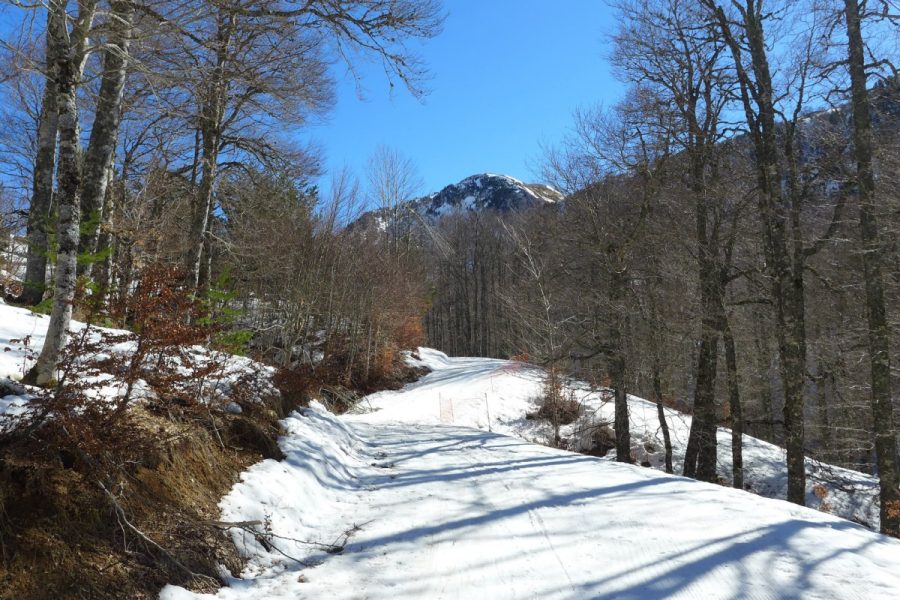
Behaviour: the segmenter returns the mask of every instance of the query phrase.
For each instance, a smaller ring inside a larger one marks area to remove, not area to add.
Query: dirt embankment
[[[87,428],[85,433],[98,439],[76,440],[66,431],[20,431],[0,436],[0,600],[44,600],[50,598],[156,598],[162,585],[172,583],[207,592],[221,586],[219,564],[238,574],[242,563],[219,521],[218,502],[248,466],[265,458],[282,459],[276,440],[280,432],[278,421],[290,411],[323,393],[332,395],[334,408],[363,392],[396,387],[421,375],[398,362],[389,377],[356,390],[329,379],[327,373],[282,372],[273,379],[279,391],[261,399],[236,388],[234,400],[241,412],[198,406],[179,406],[177,402],[149,403],[128,410],[122,426],[103,431]],[[48,439],[69,442],[48,443]]]

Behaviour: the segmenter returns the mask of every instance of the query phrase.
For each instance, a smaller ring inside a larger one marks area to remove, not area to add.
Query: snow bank
[[[220,503],[222,520],[228,522],[258,521],[262,523],[256,530],[278,532],[267,547],[244,529],[232,529],[231,536],[242,555],[251,558],[242,577],[269,576],[297,564],[297,560],[314,564],[326,549],[336,543],[337,539],[319,539],[320,531],[340,530],[345,515],[335,508],[347,503],[347,497],[358,490],[358,468],[366,464],[364,445],[348,427],[315,402],[312,407],[298,411],[281,421],[285,434],[278,443],[286,457],[284,461],[266,460],[255,465],[241,475],[241,480]]]
[[[188,598],[296,598],[297,575],[301,569],[321,563],[344,543],[354,525],[359,494],[365,490],[361,483],[371,460],[377,460],[354,431],[315,401],[310,408],[301,409],[280,422],[286,434],[278,441],[285,457],[284,461],[264,460],[242,473],[241,480],[220,503],[222,522],[245,524],[231,529],[229,534],[242,556],[249,559],[244,571],[237,578],[225,572],[221,575],[229,584],[216,595],[192,594],[176,586],[168,586],[161,591],[160,600],[176,600]]]
[[[43,346],[50,317],[36,314],[27,309],[10,306],[0,300],[0,382],[5,380],[13,382],[20,380],[35,362]],[[213,360],[222,362],[222,369],[202,384],[201,396],[205,401],[228,403],[229,396],[239,381],[253,378],[258,387],[258,396],[267,396],[277,393],[271,379],[275,372],[273,368],[244,357],[214,352],[199,345],[185,349],[189,360],[183,364],[179,361],[172,365],[189,380],[195,369],[201,369]],[[108,373],[82,373],[78,375],[80,383],[90,384],[85,393],[100,399],[113,400],[126,394],[127,384]],[[93,340],[100,340],[102,335],[120,338],[105,345],[100,353],[78,358],[84,361],[94,361],[110,355],[127,355],[134,351],[136,346],[131,332],[92,326]],[[25,413],[31,396],[26,389],[5,396],[0,387],[0,416],[14,417]],[[138,400],[152,397],[152,392],[145,382],[139,380],[132,391],[132,397]],[[84,330],[86,324],[72,320],[69,330],[75,334]]]

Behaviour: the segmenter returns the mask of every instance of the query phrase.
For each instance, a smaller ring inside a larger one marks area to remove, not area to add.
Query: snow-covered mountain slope
[[[561,193],[547,186],[535,184],[527,184],[508,176],[485,173],[468,177],[458,183],[447,186],[439,192],[416,202],[416,210],[427,217],[436,218],[453,211],[462,210],[472,211],[491,210],[502,212],[516,211],[559,202],[564,198]]]
[[[510,176],[486,173],[468,177],[455,184],[448,185],[437,193],[411,201],[393,209],[377,209],[363,214],[351,227],[364,229],[383,228],[389,220],[397,220],[409,225],[423,220],[431,225],[437,222],[442,216],[456,212],[496,211],[501,213],[521,211],[538,207],[554,205],[565,199],[562,193],[544,184],[526,184]]]
[[[246,523],[232,530],[232,537],[250,561],[245,572],[215,595],[194,594],[172,585],[161,592],[164,600],[195,598],[356,598],[409,600],[423,598],[860,598],[892,598],[900,595],[900,542],[829,514],[723,487],[530,443],[523,439],[544,434],[523,416],[540,387],[541,373],[516,362],[484,359],[453,359],[423,348],[420,361],[434,371],[398,392],[386,392],[367,397],[366,412],[338,419],[317,405],[285,419],[281,446],[288,458],[284,462],[267,461],[254,465],[221,503],[223,521]],[[634,425],[640,436],[653,433],[639,400],[633,399]],[[776,468],[772,460],[753,474],[757,478]],[[678,437],[686,423],[669,413]],[[605,411],[600,397],[596,412]]]

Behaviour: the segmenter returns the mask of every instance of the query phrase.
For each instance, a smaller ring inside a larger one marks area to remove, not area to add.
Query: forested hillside
[[[562,203],[519,210],[462,210],[433,224],[417,219],[413,233],[428,255],[427,270],[434,296],[425,320],[429,345],[455,355],[503,357],[525,355],[543,366],[608,383],[616,355],[626,364],[625,386],[632,392],[690,410],[701,368],[709,370],[709,392],[717,399],[714,412],[717,423],[731,423],[732,410],[748,434],[784,444],[784,401],[776,335],[778,324],[765,267],[765,240],[756,235],[761,225],[754,205],[750,140],[743,136],[720,141],[710,152],[726,175],[709,174],[715,198],[705,199],[707,220],[698,224],[696,200],[686,191],[689,155],[675,148],[653,175],[652,190],[636,175],[621,176],[599,183],[576,183]],[[804,394],[805,449],[821,459],[870,472],[875,471],[869,374],[856,366],[866,359],[866,304],[861,256],[851,245],[858,214],[847,189],[854,165],[846,147],[851,121],[848,104],[812,114],[799,120],[801,184],[806,199],[796,217],[798,249],[811,302],[805,302],[803,340],[807,348]],[[893,193],[893,151],[896,145],[898,94],[892,81],[872,90],[878,106],[875,143],[885,153],[879,174],[888,196]],[[711,238],[717,299],[706,309],[701,304],[696,227],[703,225]],[[546,175],[562,186],[574,162],[586,160],[588,139],[576,138]],[[705,309],[715,311],[706,318],[715,329],[718,350],[702,354],[695,333],[701,330]],[[893,315],[899,306],[896,268],[887,269],[886,310]],[[579,126],[598,135],[602,114],[580,115]],[[895,265],[898,248],[891,234],[884,245],[886,265]],[[896,231],[896,211],[890,198],[884,213],[889,232]],[[622,339],[619,350],[609,347],[610,340]],[[819,160],[829,154],[835,162],[826,166]]]
[[[423,236],[434,298],[426,317],[429,344],[454,355],[523,356],[555,372],[572,374],[616,388],[622,410],[616,426],[621,451],[628,446],[625,390],[695,414],[684,474],[714,481],[720,451],[734,454],[733,485],[742,488],[741,431],[786,446],[794,502],[803,503],[805,455],[883,476],[885,499],[897,502],[896,369],[889,360],[897,339],[900,286],[897,207],[898,84],[895,77],[878,77],[860,53],[859,24],[890,33],[889,16],[868,5],[850,13],[851,3],[806,14],[793,5],[777,16],[753,2],[723,8],[712,2],[644,2],[618,2],[620,23],[613,41],[612,63],[630,87],[627,97],[614,107],[578,111],[571,136],[561,146],[547,148],[542,176],[568,197],[551,210],[460,212],[427,229]],[[712,427],[725,424],[735,432],[730,448],[717,449]],[[775,28],[794,20],[789,34]],[[771,51],[770,44],[785,44],[785,52]]]

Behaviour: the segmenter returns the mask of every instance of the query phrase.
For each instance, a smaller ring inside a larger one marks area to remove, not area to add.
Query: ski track
[[[900,570],[899,545],[846,522],[823,518],[811,511],[792,509],[797,514],[789,520],[769,519],[760,505],[771,501],[678,478],[535,447],[513,439],[448,426],[417,428],[414,436],[405,427],[355,425],[355,430],[394,462],[396,472],[376,482],[368,518],[381,524],[366,530],[348,553],[310,573],[310,597],[340,596],[348,591],[328,585],[348,572],[368,590],[352,598],[469,598],[473,597],[608,598],[678,597],[683,598],[889,598],[898,591],[897,569],[882,587],[877,582],[847,581],[846,574],[872,569],[865,557],[881,544]],[[843,538],[842,549],[822,552],[817,541]],[[691,517],[686,522],[666,524],[665,514]],[[397,504],[397,489],[408,487],[417,491],[402,493],[407,501]],[[456,483],[449,489],[445,478],[452,478]]]
[[[388,411],[339,419],[316,409],[289,418],[287,442],[299,436],[346,436],[336,450],[324,443],[311,460],[306,445],[292,450],[284,440],[288,463],[339,461],[344,472],[340,481],[321,480],[326,498],[341,499],[322,519],[321,540],[334,539],[351,526],[360,526],[339,555],[314,554],[315,567],[305,569],[288,561],[256,566],[213,596],[194,594],[170,585],[162,593],[163,600],[194,598],[338,598],[374,600],[539,598],[544,599],[612,598],[630,600],[653,598],[708,599],[890,599],[900,597],[900,543],[831,515],[715,485],[706,484],[648,469],[548,448],[516,438],[458,425],[441,424],[441,398],[455,395],[464,399],[473,378],[485,379],[506,361],[457,361],[444,372],[436,372],[382,401],[415,401],[422,412],[415,422],[400,422]],[[271,508],[301,502],[287,491],[263,502]],[[235,490],[255,482],[253,470]],[[255,475],[267,483],[262,469]]]
[[[354,523],[367,523],[341,554],[306,572],[301,597],[369,599],[458,598],[773,598],[892,598],[900,589],[900,544],[844,521],[792,506],[786,519],[783,503],[630,466],[619,465],[536,446],[511,438],[454,426],[408,426],[353,423],[351,427],[373,454],[383,453],[391,469],[375,468],[363,484],[372,490],[361,495]],[[878,571],[881,579],[861,580],[851,574]]]

